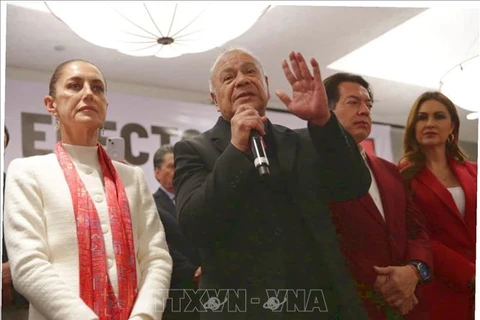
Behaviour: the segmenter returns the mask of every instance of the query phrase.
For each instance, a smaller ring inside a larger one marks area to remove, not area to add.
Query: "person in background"
[[[110,159],[98,141],[99,131],[105,121],[107,112],[106,81],[101,71],[92,63],[81,60],[70,60],[59,65],[53,73],[49,87],[49,93],[44,99],[45,108],[54,118],[61,137],[52,154],[15,159],[11,162],[7,173],[5,195],[5,236],[14,286],[30,303],[29,320],[111,319],[126,320],[160,320],[170,284],[172,262],[169,254],[164,231],[142,170]]]
[[[199,288],[219,292],[233,289],[237,295],[246,294],[245,300],[236,299],[238,309],[233,310],[231,305],[215,311],[200,312],[201,319],[314,319],[366,319],[366,315],[340,252],[333,224],[328,213],[327,199],[349,200],[367,193],[370,182],[369,173],[354,141],[343,129],[329,109],[317,61],[312,58],[313,76],[302,54],[293,52],[289,55],[291,68],[286,61],[282,62],[284,73],[293,90],[293,98],[278,90],[277,95],[294,115],[307,121],[307,128],[297,131],[273,124],[267,119],[266,110],[270,97],[268,79],[259,60],[244,49],[233,48],[223,52],[217,58],[210,72],[210,87],[211,97],[221,115],[213,128],[195,137],[177,142],[174,147],[175,163],[174,185],[180,224],[186,237],[200,249],[202,269]],[[250,143],[253,130],[263,137],[270,174],[262,177],[255,167]],[[307,297],[317,294],[315,310],[300,302],[294,307],[292,295],[289,305],[282,297],[269,296],[274,290],[287,289]],[[312,154],[320,154],[320,160],[312,161]],[[222,304],[226,300],[217,298]]]
[[[198,130],[194,129],[188,129],[184,131],[183,131],[181,136],[181,140],[183,140],[188,139],[197,135],[201,133]]]
[[[336,73],[324,80],[330,108],[335,114],[342,125],[354,138],[371,173],[372,182],[368,194],[356,199],[344,202],[332,202],[330,205],[332,217],[336,225],[341,247],[371,320],[402,319],[414,319],[423,320],[428,319],[428,311],[416,285],[427,282],[431,277],[432,255],[427,232],[421,222],[420,214],[404,191],[403,182],[396,165],[371,154],[367,154],[360,144],[370,135],[372,123],[371,116],[374,100],[372,90],[368,82],[361,76],[348,73]]]
[[[399,165],[405,184],[414,202],[424,215],[425,223],[429,233],[434,259],[434,277],[432,282],[423,288],[424,294],[430,308],[430,319],[441,320],[454,319],[458,320],[473,319],[475,304],[476,232],[477,188],[477,164],[468,160],[459,143],[460,121],[456,107],[448,97],[439,92],[425,92],[417,98],[410,109],[405,130],[403,146],[403,156]]]
[[[186,302],[184,290],[192,290],[196,289],[201,274],[200,259],[197,251],[185,237],[182,232],[179,225],[175,203],[175,190],[172,183],[174,172],[174,158],[172,145],[163,145],[154,154],[153,161],[155,176],[159,184],[159,188],[153,195],[159,214],[165,230],[169,251],[172,257],[173,263],[173,267],[170,288],[171,289],[169,297],[177,300],[168,302],[163,318],[166,320],[181,319],[198,319],[198,311],[194,309],[181,309],[188,306],[180,300],[184,298],[183,302]]]

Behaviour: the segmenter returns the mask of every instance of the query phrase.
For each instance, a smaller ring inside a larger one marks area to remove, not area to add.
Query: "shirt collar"
[[[175,194],[168,191],[159,183],[160,190],[161,188],[169,197],[169,198],[173,201],[175,197]]]
[[[367,161],[367,156],[365,150],[361,144],[358,144],[358,147],[361,154],[364,160]]]

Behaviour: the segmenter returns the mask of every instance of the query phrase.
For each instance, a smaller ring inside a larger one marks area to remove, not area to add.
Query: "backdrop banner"
[[[368,138],[361,143],[367,153],[373,154],[386,160],[393,162],[393,154],[391,140],[391,126],[387,125],[379,124],[373,124],[371,132]]]
[[[143,169],[148,183],[153,193],[159,186],[154,176],[153,165],[153,154],[162,144],[174,144],[184,137],[208,130],[215,124],[220,114],[213,105],[168,100],[153,97],[130,95],[114,92],[108,92],[107,97],[109,104],[106,122],[99,142],[105,146],[106,137],[123,137],[125,141],[125,160]],[[43,99],[48,93],[48,84],[44,83],[15,80],[6,81],[5,114],[5,122],[10,134],[10,141],[5,153],[5,171],[11,160],[15,158],[39,155],[53,152],[55,144],[58,140],[58,134],[55,130],[53,118],[46,110],[43,104]],[[379,156],[391,161],[392,157],[389,127],[384,125],[378,126],[373,124],[372,133],[372,150]],[[284,125],[290,128],[302,128],[306,126],[306,122],[286,112],[267,110],[267,115],[272,123]]]

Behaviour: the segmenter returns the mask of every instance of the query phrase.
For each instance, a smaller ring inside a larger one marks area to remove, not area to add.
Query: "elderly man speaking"
[[[210,72],[211,97],[221,115],[213,128],[195,137],[178,142],[175,146],[175,169],[174,182],[180,223],[186,236],[201,249],[202,275],[199,288],[211,290],[195,294],[204,310],[200,310],[203,319],[367,319],[340,251],[336,234],[327,207],[327,200],[347,200],[357,198],[367,192],[371,181],[370,176],[354,140],[342,127],[329,109],[318,63],[312,58],[313,76],[302,54],[292,52],[289,57],[291,66],[284,60],[282,65],[285,75],[293,90],[293,98],[280,91],[275,92],[293,115],[307,121],[307,127],[296,131],[270,122],[266,116],[266,109],[270,96],[268,79],[259,60],[246,50],[233,49],[223,52],[216,60]],[[255,167],[251,143],[254,131],[263,138],[269,173],[261,177]],[[220,302],[213,306],[212,301]]]

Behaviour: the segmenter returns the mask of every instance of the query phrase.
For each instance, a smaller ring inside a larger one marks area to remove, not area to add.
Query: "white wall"
[[[213,105],[208,103],[208,94],[156,88],[112,82],[108,82],[108,96],[109,107],[107,115],[107,124],[103,136],[123,136],[127,141],[127,150],[132,153],[127,160],[143,168],[152,193],[159,187],[153,175],[153,153],[163,144],[177,142],[181,137],[184,130],[193,129],[202,132],[212,127],[218,119],[219,114]],[[57,137],[53,124],[53,120],[46,110],[43,104],[43,98],[48,92],[48,85],[50,74],[23,69],[7,68],[7,74],[5,104],[5,122],[10,132],[10,142],[5,154],[5,168],[7,168],[11,160],[15,158],[51,152],[55,145]],[[293,128],[305,127],[305,122],[289,114],[271,111],[268,115],[272,122],[286,125]]]
[[[175,90],[108,81],[108,94],[109,108],[107,116],[107,124],[115,123],[115,128],[107,127],[103,136],[125,136],[131,144],[131,162],[142,167],[152,192],[157,189],[158,184],[154,177],[152,160],[153,154],[162,144],[177,142],[181,137],[183,130],[194,129],[202,132],[213,126],[219,115],[213,105],[209,103],[208,93]],[[43,98],[48,92],[48,83],[51,75],[47,73],[17,68],[6,68],[5,123],[10,130],[11,139],[5,154],[5,169],[12,159],[52,151],[56,141],[56,133],[53,127],[53,122],[43,105]],[[295,128],[305,127],[305,122],[287,113],[269,110],[267,114],[272,122]],[[393,161],[397,162],[401,154],[403,130],[394,128],[390,131]],[[477,143],[461,142],[473,161],[477,160]],[[136,129],[144,130],[145,136],[127,132]],[[163,138],[158,132],[163,131]],[[27,113],[34,114],[29,118]],[[41,120],[48,123],[39,123]]]

